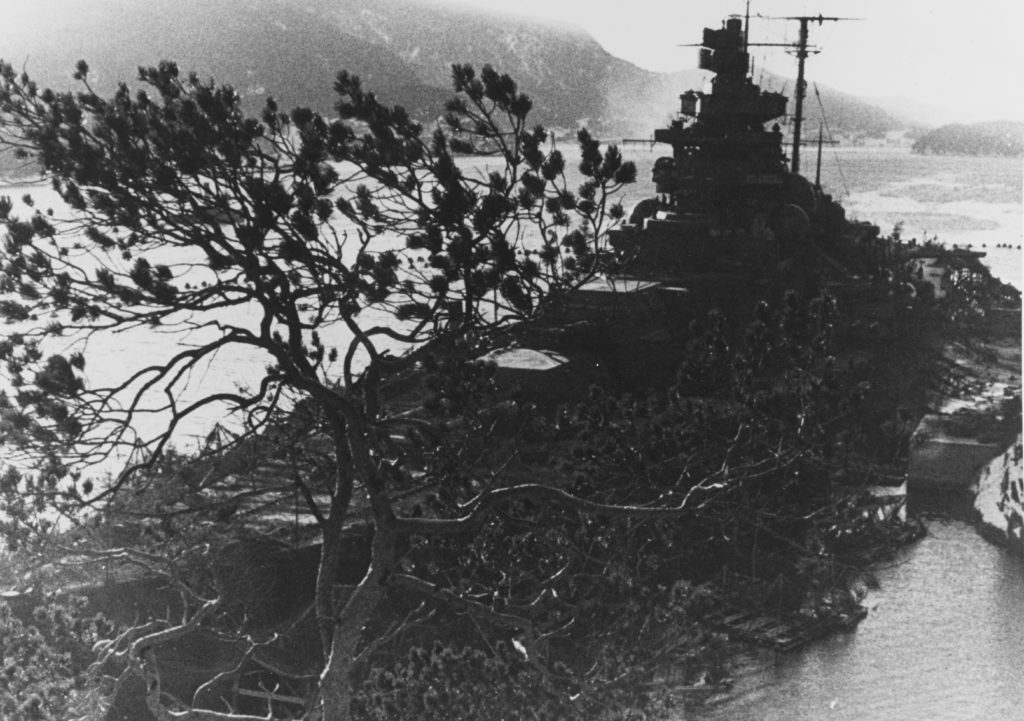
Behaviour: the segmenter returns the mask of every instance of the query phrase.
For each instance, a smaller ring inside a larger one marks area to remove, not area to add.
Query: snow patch
[[[978,479],[975,506],[983,523],[1007,535],[1010,542],[1019,548],[1024,549],[1024,464],[1022,464],[1022,435],[1018,434],[1016,441],[1007,450],[984,467]]]

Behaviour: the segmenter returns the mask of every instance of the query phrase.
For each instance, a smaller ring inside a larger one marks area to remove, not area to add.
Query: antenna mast
[[[800,24],[798,40],[795,51],[798,61],[798,72],[795,95],[795,109],[791,171],[798,174],[800,166],[800,154],[801,134],[803,118],[803,102],[806,90],[805,73],[805,61],[811,51],[808,47],[808,26],[810,22],[816,22],[820,25],[827,21],[854,20],[858,18],[827,17],[820,15],[816,16],[794,16],[779,19],[797,20]]]
[[[749,39],[750,17],[750,0],[747,0],[746,5],[746,13],[743,38],[744,36],[744,51],[746,54],[749,50]]]

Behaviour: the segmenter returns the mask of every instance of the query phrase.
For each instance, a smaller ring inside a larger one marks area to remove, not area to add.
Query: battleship
[[[779,121],[785,121],[788,99],[784,94],[762,90],[750,76],[749,18],[732,16],[718,29],[705,28],[699,51],[699,68],[714,73],[709,92],[687,91],[681,94],[678,114],[668,127],[654,130],[654,142],[671,146],[672,154],[656,159],[652,174],[657,196],[636,204],[627,224],[615,232],[610,241],[631,272],[652,276],[680,272],[706,272],[733,268],[760,269],[763,276],[813,243],[815,254],[828,256],[821,241],[844,235],[847,243],[865,243],[879,234],[876,226],[848,223],[844,209],[820,185],[821,137],[818,144],[818,167],[814,183],[800,174],[800,154],[803,119],[804,73],[809,23],[844,19],[808,16],[792,18],[800,22],[800,39],[794,47],[799,63],[792,131],[792,155],[788,158]],[[830,259],[831,264],[842,271],[841,264]]]

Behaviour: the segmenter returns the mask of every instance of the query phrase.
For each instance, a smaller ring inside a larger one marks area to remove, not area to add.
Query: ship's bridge
[[[718,83],[713,86],[713,92],[709,94],[690,90],[680,96],[680,113],[686,117],[697,118],[709,125],[741,125],[747,127],[758,127],[786,113],[787,97],[779,93],[762,92],[759,86],[745,79],[742,85]]]

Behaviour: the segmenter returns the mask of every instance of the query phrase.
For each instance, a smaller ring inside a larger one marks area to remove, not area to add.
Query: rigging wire
[[[830,143],[834,141],[827,119],[827,118],[816,82],[811,84],[813,84],[815,95],[820,111],[822,121]],[[844,199],[850,198],[850,193],[838,154],[833,147],[833,153],[844,191]]]

